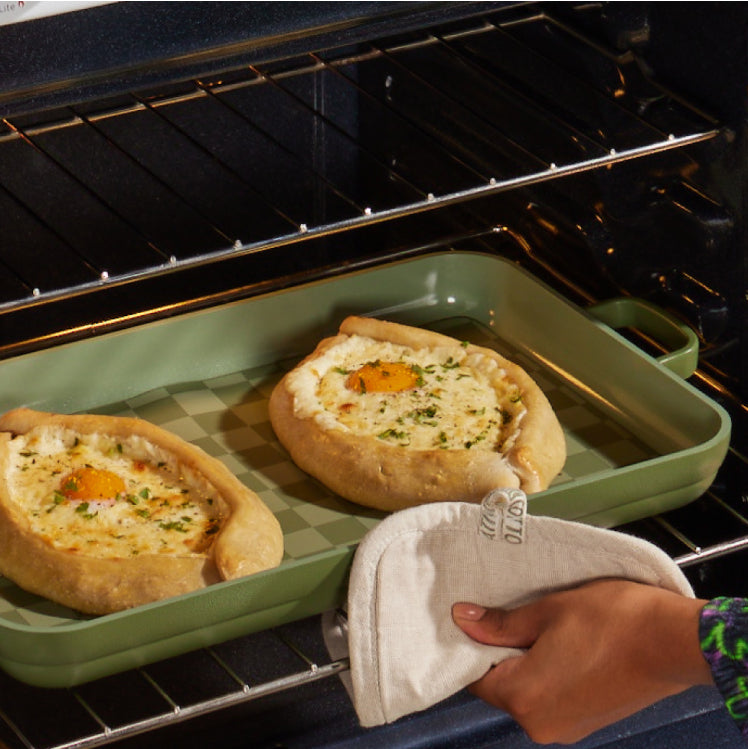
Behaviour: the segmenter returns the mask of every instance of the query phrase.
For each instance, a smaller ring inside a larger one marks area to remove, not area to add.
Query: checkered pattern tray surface
[[[267,413],[267,402],[274,385],[296,361],[286,361],[202,381],[184,382],[156,389],[122,402],[103,405],[94,411],[114,415],[140,417],[169,430],[224,462],[250,489],[257,493],[277,517],[284,532],[285,560],[300,560],[337,547],[353,546],[383,517],[381,513],[344,501],[296,467],[275,438]],[[564,483],[655,457],[653,451],[609,417],[577,389],[527,355],[507,347],[494,333],[477,322],[462,318],[443,321],[433,327],[458,339],[490,347],[522,366],[546,393],[565,431],[568,457],[563,471],[553,483]],[[20,589],[11,582],[0,577],[0,620],[33,626],[50,627],[82,618],[79,614]]]

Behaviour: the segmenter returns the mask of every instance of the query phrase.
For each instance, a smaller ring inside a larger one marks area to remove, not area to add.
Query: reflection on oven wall
[[[708,111],[723,124],[720,136],[712,141],[650,161],[626,165],[610,173],[599,173],[600,200],[594,213],[610,234],[611,248],[599,245],[592,251],[600,266],[632,293],[645,296],[681,314],[701,336],[703,367],[745,400],[746,253],[745,248],[745,139],[747,50],[744,42],[748,21],[744,8],[733,4],[722,5],[718,14],[711,3],[691,3],[687,14],[674,13],[663,3],[606,3],[601,13],[574,15],[585,28],[618,49],[635,51],[630,68],[656,75],[659,82],[688,96],[691,103]],[[643,98],[638,105],[644,112],[656,109],[662,102]]]
[[[651,178],[640,166],[632,169],[625,164],[599,174],[565,180],[563,184],[539,186],[526,196],[524,207],[513,197],[514,225],[519,227],[533,256],[539,257],[598,298],[626,294],[646,298],[684,318],[699,335],[703,365],[733,390],[741,386],[739,355],[743,299],[740,276],[726,270],[741,265],[736,246],[736,223],[727,206],[717,203],[682,179],[675,164],[670,177],[664,169]]]

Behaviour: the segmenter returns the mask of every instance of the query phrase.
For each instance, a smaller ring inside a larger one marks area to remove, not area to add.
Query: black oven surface
[[[691,325],[701,339],[700,365],[690,382],[728,409],[733,421],[732,447],[712,487],[692,504],[621,528],[655,542],[680,564],[699,596],[748,595],[744,570],[748,533],[745,481],[745,177],[734,165],[744,163],[746,60],[742,41],[748,15],[742,4],[568,3],[113,3],[84,11],[0,26],[0,356],[5,358],[117,329],[439,249],[477,251],[509,257],[582,307],[620,294],[647,297]],[[348,661],[330,656],[321,633],[341,620],[331,612],[69,689],[39,689],[0,674],[0,746],[46,748],[95,746],[354,747],[530,747],[531,743],[511,720],[463,692],[426,712],[379,729],[361,730],[342,681]],[[736,747],[742,743],[714,690],[697,688],[580,742],[579,747]],[[658,347],[631,330],[638,345]]]

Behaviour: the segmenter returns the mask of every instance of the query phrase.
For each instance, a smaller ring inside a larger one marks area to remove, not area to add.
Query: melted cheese
[[[521,419],[525,411],[518,388],[492,358],[479,353],[470,353],[460,346],[413,350],[407,347],[352,335],[292,372],[288,385],[294,396],[294,413],[301,418],[314,418],[323,428],[345,430],[357,435],[373,435],[389,444],[417,449],[469,449],[506,450],[516,437]],[[397,364],[398,371],[408,367],[418,375],[414,385],[404,377],[402,390],[366,389],[352,374],[362,369],[382,367]]]
[[[100,558],[120,558],[143,554],[204,555],[221,523],[221,508],[212,487],[197,475],[182,469],[170,455],[139,437],[119,440],[103,435],[80,435],[71,431],[41,427],[11,439],[8,482],[10,493],[32,531],[56,548]],[[89,489],[86,497],[85,483],[75,478],[87,474]]]

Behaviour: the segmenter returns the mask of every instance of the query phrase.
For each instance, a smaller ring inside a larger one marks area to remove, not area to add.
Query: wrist
[[[659,672],[673,683],[684,688],[697,685],[712,684],[712,673],[701,649],[700,632],[700,621],[701,613],[707,601],[702,599],[689,598],[675,594],[657,597],[655,604],[648,657],[652,658],[651,664],[660,661],[661,667]]]

